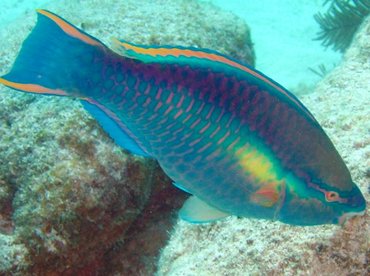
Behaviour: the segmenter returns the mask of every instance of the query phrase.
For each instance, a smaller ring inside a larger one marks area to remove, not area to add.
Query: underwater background
[[[368,211],[364,216],[353,219],[342,227],[331,225],[308,227],[298,227],[270,221],[231,217],[211,224],[193,225],[177,219],[177,211],[187,195],[173,187],[155,162],[130,155],[120,149],[82,108],[79,102],[71,99],[23,94],[0,86],[0,275],[254,275],[370,275],[370,225]],[[253,65],[297,95],[318,120],[333,142],[349,168],[353,178],[369,202],[370,155],[370,17],[364,17],[350,45],[343,53],[323,47],[316,38],[320,28],[313,15],[327,10],[331,1],[265,0],[261,1],[129,0],[112,0],[18,1],[2,0],[0,15],[0,76],[9,70],[22,42],[35,24],[36,17],[35,8],[50,9],[108,45],[112,36],[142,44],[181,45],[211,48]]]

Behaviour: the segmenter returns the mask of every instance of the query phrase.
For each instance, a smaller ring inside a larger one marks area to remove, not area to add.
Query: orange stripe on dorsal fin
[[[157,58],[159,62],[164,61],[159,58],[173,57],[178,58],[182,57],[189,58],[197,58],[224,64],[243,71],[257,78],[273,88],[296,104],[307,116],[317,123],[316,119],[313,116],[299,101],[298,99],[285,89],[272,80],[256,70],[251,68],[212,50],[181,47],[155,46],[138,45],[113,38],[113,48],[126,57],[138,59],[144,62],[154,62]]]
[[[220,62],[242,70],[250,73],[257,76],[256,72],[255,72],[246,66],[239,63],[233,60],[215,52],[208,51],[204,49],[189,48],[181,47],[161,47],[151,46],[147,47],[143,45],[136,45],[131,43],[120,41],[116,38],[112,38],[116,50],[118,48],[120,52],[127,53],[127,55],[132,57],[136,57],[136,55],[130,55],[130,50],[139,55],[144,55],[154,57],[164,57],[168,56],[179,57],[195,58],[206,59],[212,61]]]
[[[40,14],[41,14],[49,18],[55,22],[64,32],[71,36],[81,40],[88,44],[97,46],[101,46],[104,44],[97,40],[86,34],[68,22],[61,18],[55,14],[46,10],[39,9],[35,10]]]

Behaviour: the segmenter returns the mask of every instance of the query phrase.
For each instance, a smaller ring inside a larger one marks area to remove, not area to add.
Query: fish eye
[[[340,198],[338,193],[334,191],[327,191],[329,192],[325,192],[325,198],[327,202],[332,202],[339,201]]]

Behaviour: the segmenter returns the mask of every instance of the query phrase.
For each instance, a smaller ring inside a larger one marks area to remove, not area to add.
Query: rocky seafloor
[[[182,205],[185,194],[172,186],[170,180],[164,175],[155,161],[133,156],[116,146],[113,142],[82,107],[78,100],[56,97],[25,94],[0,86],[0,274],[17,275],[152,275],[156,268],[159,250],[164,244],[168,236],[168,231],[177,218],[176,210]],[[210,5],[191,0],[128,1],[86,1],[66,0],[52,2],[42,7],[53,11],[104,42],[108,45],[111,36],[142,44],[173,44],[212,48],[254,65],[254,55],[248,26],[239,18]],[[16,56],[22,42],[35,24],[36,11],[28,11],[20,18],[0,31],[0,75],[8,71]]]

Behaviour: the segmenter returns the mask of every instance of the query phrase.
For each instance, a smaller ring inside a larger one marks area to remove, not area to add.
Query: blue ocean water
[[[224,9],[229,10],[244,19],[251,28],[257,58],[256,63],[257,68],[289,89],[294,90],[300,84],[305,84],[310,85],[314,84],[319,80],[318,76],[312,73],[309,68],[317,68],[320,64],[324,64],[329,68],[333,68],[333,65],[338,63],[340,59],[340,54],[329,49],[326,49],[320,45],[320,41],[313,40],[320,27],[313,18],[314,14],[323,9],[323,1],[318,1],[306,0],[302,1],[286,0],[269,0],[253,1],[233,0],[229,1],[221,0],[213,0],[212,2]]]
[[[286,0],[263,0],[259,1],[245,0],[207,0],[203,2],[211,2],[223,9],[230,11],[244,19],[250,27],[252,32],[252,37],[257,58],[256,61],[256,68],[263,72],[289,89],[293,91],[302,90],[302,85],[311,88],[320,78],[312,72],[309,68],[316,69],[321,65],[325,65],[327,69],[332,69],[340,61],[340,54],[329,49],[322,47],[319,41],[314,40],[319,29],[318,25],[312,16],[323,8],[323,0],[317,0],[313,1],[309,0],[304,1]],[[3,0],[2,3],[3,8],[0,14],[0,27],[10,23],[21,16],[25,13],[29,13],[38,8],[42,8],[44,4],[53,1],[41,0],[22,1]],[[76,2],[78,6],[78,0]]]
[[[24,16],[24,13],[31,12],[35,9],[42,6],[43,5],[49,1],[47,0],[30,0],[26,1],[16,0],[2,0],[1,3],[0,22],[0,26],[4,26],[8,24],[10,24],[16,19],[20,17]]]

